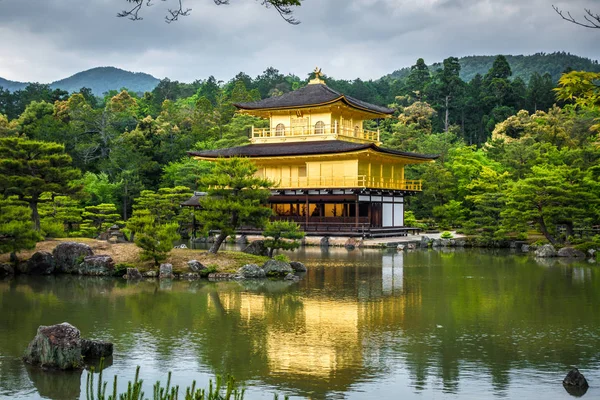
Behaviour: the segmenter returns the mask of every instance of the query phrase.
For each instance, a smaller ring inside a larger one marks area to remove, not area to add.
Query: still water
[[[78,327],[84,336],[114,342],[115,354],[104,375],[109,381],[117,374],[123,390],[139,364],[147,395],[151,395],[153,382],[166,379],[167,371],[173,371],[174,383],[185,387],[194,380],[204,387],[215,374],[231,374],[248,388],[246,399],[272,399],[274,392],[294,398],[326,399],[452,399],[512,398],[571,399],[560,383],[571,366],[577,366],[586,376],[591,386],[584,398],[600,398],[600,270],[598,264],[549,262],[539,263],[525,255],[480,250],[448,251],[422,250],[404,253],[382,251],[308,248],[292,253],[290,258],[305,262],[310,270],[299,283],[276,281],[246,282],[143,282],[132,284],[120,279],[67,276],[42,278],[24,277],[0,282],[0,398],[37,399],[83,399],[86,373],[49,373],[25,366],[19,358],[39,326],[67,321]]]

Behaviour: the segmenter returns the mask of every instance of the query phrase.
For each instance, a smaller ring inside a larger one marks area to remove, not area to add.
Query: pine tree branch
[[[294,18],[293,11],[293,7],[297,7],[301,5],[301,0],[261,0],[261,5],[267,8],[273,7],[286,22],[293,25],[297,25],[301,22]],[[153,6],[153,0],[125,0],[134,7],[127,9],[117,13],[117,17],[126,18],[136,21],[142,20],[141,13],[143,8]],[[173,1],[177,1],[177,8],[168,9],[165,18],[165,22],[170,23],[176,21],[181,17],[190,15],[192,8],[184,8],[183,4],[184,0],[161,0],[164,2]],[[212,0],[217,5],[229,5],[231,0]]]
[[[584,18],[588,23],[581,22],[577,20],[572,16],[570,12],[565,13],[556,6],[552,5],[553,8],[558,15],[563,19],[567,21],[583,27],[595,29],[600,29],[600,14],[595,14],[589,9],[585,9],[585,13]]]

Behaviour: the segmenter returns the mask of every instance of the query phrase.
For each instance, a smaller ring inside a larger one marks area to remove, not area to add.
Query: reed
[[[159,380],[153,385],[153,396],[149,398],[144,397],[144,393],[142,389],[143,384],[143,380],[139,378],[140,368],[141,367],[137,366],[134,380],[128,382],[128,387],[126,392],[122,393],[118,393],[117,388],[117,376],[114,376],[113,382],[112,393],[107,395],[107,390],[108,382],[103,381],[103,360],[101,360],[99,367],[99,372],[96,374],[94,367],[90,368],[87,375],[86,382],[86,400],[179,400],[179,386],[171,387],[171,381],[172,373],[169,372],[166,384],[164,387]],[[244,400],[245,389],[239,388],[234,378],[230,376],[225,381],[221,376],[217,376],[214,382],[210,379],[208,389],[200,389],[196,387],[196,381],[186,388],[185,393],[184,400]],[[275,393],[274,400],[278,400],[279,396]],[[288,400],[288,395],[283,398]],[[97,374],[97,381],[94,379]]]

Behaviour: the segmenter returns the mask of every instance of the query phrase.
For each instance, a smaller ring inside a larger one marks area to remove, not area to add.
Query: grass
[[[63,238],[38,242],[35,249],[19,252],[18,256],[21,261],[28,260],[36,251],[44,251],[51,252],[59,243],[68,241],[84,243],[90,246],[96,255],[110,255],[116,264],[125,263],[134,265],[141,271],[151,270],[155,268],[151,261],[142,262],[138,259],[140,250],[134,243],[114,243],[88,238]],[[243,265],[251,263],[261,265],[268,260],[268,257],[258,256],[232,251],[220,251],[216,256],[203,250],[181,249],[173,249],[165,262],[173,265],[174,272],[188,272],[187,261],[195,259],[206,266],[212,265],[216,267],[218,272],[224,273],[229,272],[234,272]],[[9,254],[1,254],[0,262],[9,262]]]

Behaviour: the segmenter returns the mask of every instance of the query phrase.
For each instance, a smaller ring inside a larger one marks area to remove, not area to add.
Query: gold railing
[[[283,179],[278,182],[277,189],[337,189],[358,188],[385,189],[415,191],[422,191],[422,180],[397,180],[393,179],[368,177],[364,175],[358,176],[324,177],[304,177]]]
[[[379,142],[380,138],[379,130],[375,131],[357,128],[342,127],[336,124],[334,125],[312,126],[286,126],[282,129],[260,128],[252,128],[252,138],[257,139],[286,138],[290,137],[297,138],[319,136],[330,136],[362,140],[366,141]]]

